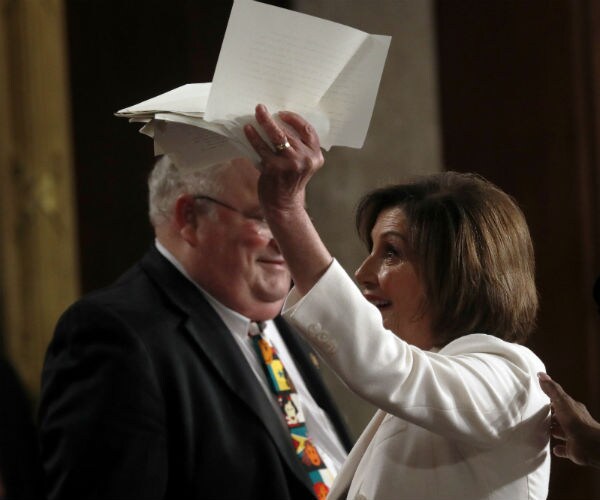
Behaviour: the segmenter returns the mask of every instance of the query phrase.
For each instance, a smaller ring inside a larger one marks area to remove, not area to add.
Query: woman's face
[[[434,346],[434,337],[431,331],[430,318],[422,306],[425,299],[424,287],[419,277],[408,243],[408,226],[406,216],[401,208],[394,207],[381,211],[371,232],[373,247],[370,254],[354,274],[362,289],[364,297],[381,311],[384,327],[392,331],[399,337],[407,342],[420,348],[427,350]]]

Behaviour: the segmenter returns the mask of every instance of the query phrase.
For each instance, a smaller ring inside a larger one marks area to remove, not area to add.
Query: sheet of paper
[[[211,86],[211,83],[196,83],[194,84],[187,84],[127,108],[120,110],[115,113],[118,116],[124,116],[148,114],[151,115],[157,112],[166,111],[174,113],[193,114],[203,114],[205,110]]]
[[[372,114],[374,103],[391,37],[370,34],[339,24],[250,0],[235,0],[217,65],[204,117],[206,121],[232,122],[242,125],[254,114],[254,107],[259,102],[266,104],[273,113],[282,110],[293,110],[305,116],[316,128],[320,136],[322,146],[328,149],[334,144],[362,148]]]

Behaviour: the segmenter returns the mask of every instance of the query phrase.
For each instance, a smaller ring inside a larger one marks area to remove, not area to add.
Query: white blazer
[[[354,283],[335,260],[320,281],[303,298],[293,289],[284,306],[284,316],[303,333],[305,337],[353,391],[380,409],[359,438],[333,485],[329,498],[368,499],[534,500],[547,498],[550,467],[549,438],[549,401],[538,386],[537,372],[545,371],[543,363],[526,347],[483,334],[470,334],[451,342],[438,352],[425,351],[408,344],[383,327],[380,313],[377,308],[366,301]]]

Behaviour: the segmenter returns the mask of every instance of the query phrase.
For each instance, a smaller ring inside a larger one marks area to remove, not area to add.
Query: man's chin
[[[259,300],[255,300],[251,307],[251,311],[246,315],[257,321],[263,321],[272,319],[279,315],[283,306],[284,298],[274,299],[268,298],[268,296],[261,296]]]
[[[282,306],[291,286],[287,281],[283,282],[280,280],[265,280],[253,289],[253,293],[256,298],[263,302],[268,303],[280,302]]]
[[[286,267],[266,273],[262,273],[256,277],[253,288],[258,295],[270,296],[272,301],[285,297],[291,289],[292,284],[291,277]]]
[[[263,290],[259,293],[255,295],[260,301],[266,303],[264,304],[280,303],[282,307],[289,290],[285,290],[285,292],[279,292],[275,293],[272,289],[270,290]]]

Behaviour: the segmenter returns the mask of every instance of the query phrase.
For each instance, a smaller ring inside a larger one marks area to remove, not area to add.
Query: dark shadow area
[[[5,492],[7,500],[37,500],[43,498],[41,465],[38,446],[37,433],[33,420],[33,411],[31,403],[23,385],[12,366],[5,360],[0,357],[0,481]]]

